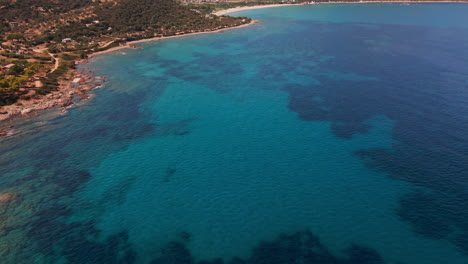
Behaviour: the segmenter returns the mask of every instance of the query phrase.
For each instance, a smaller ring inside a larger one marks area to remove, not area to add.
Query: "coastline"
[[[259,22],[258,20],[253,20],[249,23],[233,27],[228,27],[215,30],[211,31],[193,32],[194,33],[181,34],[172,36],[158,37],[151,38],[132,41],[127,42],[123,45],[116,47],[103,51],[96,52],[89,54],[87,59],[79,62],[79,64],[84,64],[88,60],[97,56],[113,52],[124,49],[134,49],[139,48],[133,45],[161,40],[179,38],[205,34],[218,33],[222,32],[226,30],[236,29],[246,27],[255,24]]]
[[[105,80],[105,77],[97,77],[90,71],[79,71],[72,69],[66,73],[60,82],[59,89],[41,97],[36,99],[24,100],[19,99],[17,103],[0,107],[0,124],[19,118],[30,116],[37,114],[43,110],[51,109],[56,107],[61,108],[61,112],[65,112],[67,108],[75,104],[76,96],[80,102],[91,97],[87,94],[96,88],[100,87]],[[81,64],[86,64],[88,60],[97,56],[113,52],[124,49],[136,49],[135,44],[150,42],[160,40],[178,38],[204,34],[219,33],[227,30],[245,27],[258,23],[258,20],[253,20],[249,23],[240,25],[239,26],[223,28],[211,31],[196,32],[164,37],[158,37],[127,42],[123,45],[106,50],[92,53],[85,59],[74,62],[76,65]],[[12,135],[6,132],[5,128],[0,127],[0,139]],[[8,131],[12,128],[7,125]],[[75,82],[77,79],[80,81]]]

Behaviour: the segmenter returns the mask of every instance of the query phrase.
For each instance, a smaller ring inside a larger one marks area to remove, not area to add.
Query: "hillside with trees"
[[[0,0],[0,17],[10,21],[21,21],[32,22],[49,18],[51,14],[56,15],[92,5],[94,2],[91,0],[21,0],[17,1],[13,0]]]

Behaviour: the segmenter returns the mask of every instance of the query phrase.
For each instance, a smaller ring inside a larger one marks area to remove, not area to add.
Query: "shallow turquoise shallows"
[[[163,40],[141,44],[142,49],[128,49],[96,57],[80,68],[108,78],[103,88],[95,90],[93,98],[72,108],[63,116],[50,111],[27,120],[15,121],[17,135],[0,141],[0,193],[14,194],[11,201],[0,203],[0,263],[68,263],[237,264],[346,263],[350,264],[391,263],[459,264],[468,263],[468,13],[466,4],[352,4],[295,6],[253,10],[232,14],[252,17],[261,21],[251,26],[217,33]]]

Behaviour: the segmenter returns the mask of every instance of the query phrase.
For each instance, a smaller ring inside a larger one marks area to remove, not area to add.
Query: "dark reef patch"
[[[429,235],[436,238],[445,238],[450,232],[450,224],[440,218],[448,214],[456,217],[457,212],[452,211],[450,207],[439,203],[442,201],[433,196],[435,194],[418,192],[420,193],[412,193],[404,198],[401,202],[398,212],[402,218],[419,224],[414,225],[414,231],[423,234]]]
[[[57,188],[48,202],[42,205],[43,207],[34,214],[33,218],[27,225],[23,227],[29,229],[27,235],[35,245],[35,249],[51,258],[59,258],[64,257],[68,263],[132,263],[135,259],[136,255],[128,243],[128,235],[123,232],[109,237],[103,242],[97,242],[97,238],[100,232],[95,226],[95,221],[75,222],[65,222],[65,218],[72,214],[73,209],[62,203],[63,197],[68,196],[75,191],[77,187],[90,179],[88,172],[83,171],[79,171],[74,173],[68,173],[73,182],[62,181],[67,178],[61,173],[56,173],[61,180]]]
[[[313,235],[310,231],[303,231],[288,235],[283,234],[273,241],[265,241],[261,242],[253,249],[250,257],[244,259],[239,257],[235,257],[230,260],[226,261],[220,258],[209,260],[196,261],[184,243],[176,242],[172,242],[166,245],[161,251],[161,255],[150,263],[153,264],[243,264],[292,264],[296,263],[311,264],[381,264],[385,263],[380,256],[375,250],[365,247],[354,245],[347,249],[344,253],[347,257],[341,257],[333,255],[320,241],[317,236]]]
[[[191,254],[187,248],[181,243],[177,242],[171,242],[162,249],[161,248],[160,256],[151,262],[151,264],[187,264],[195,263]]]
[[[163,182],[166,183],[170,182],[171,179],[174,174],[176,173],[177,169],[175,168],[167,168],[163,178]],[[187,232],[183,232],[184,234]]]
[[[190,251],[188,245],[191,235],[184,231],[179,234],[178,241],[170,242],[153,254],[157,256],[150,264],[267,264],[289,264],[293,263],[314,264],[381,264],[385,263],[377,251],[370,248],[358,245],[353,245],[347,249],[339,256],[334,255],[320,242],[319,238],[309,231],[303,231],[291,234],[281,234],[273,241],[263,241],[253,248],[250,257],[246,258],[234,257],[228,261],[218,258],[211,260],[196,260]],[[84,222],[65,223],[60,220],[65,216],[70,214],[70,210],[57,204],[43,210],[37,214],[32,228],[28,235],[37,242],[37,247],[45,254],[59,258],[64,257],[68,263],[124,263],[128,264],[139,263],[137,255],[128,240],[128,234],[123,232],[110,236],[102,242],[98,242],[97,238],[101,232],[95,228],[95,223],[90,221]]]
[[[370,131],[371,126],[367,124],[359,123],[354,123],[350,122],[345,124],[334,123],[331,128],[333,133],[339,137],[342,138],[351,139],[354,134],[357,133],[365,134]]]
[[[55,182],[64,192],[65,193],[71,194],[78,190],[79,187],[84,183],[91,179],[91,175],[88,171],[82,170],[78,170],[74,171],[69,171],[59,172],[61,171],[54,173],[59,177],[55,177]]]
[[[186,135],[190,133],[189,127],[191,123],[191,122],[195,120],[195,118],[188,118],[186,119],[185,119],[169,123],[160,125],[156,127],[155,132],[157,136],[182,136]]]
[[[372,168],[387,173],[392,177],[433,191],[426,193],[413,193],[403,198],[398,213],[402,219],[410,222],[418,234],[436,238],[448,239],[468,254],[460,237],[468,237],[468,173],[468,105],[459,102],[468,102],[468,77],[463,72],[468,72],[467,53],[460,53],[468,41],[468,31],[464,29],[423,27],[417,26],[379,25],[380,29],[338,23],[326,25],[333,31],[324,30],[325,25],[312,22],[306,33],[314,36],[314,43],[305,44],[335,58],[319,63],[320,72],[314,71],[312,66],[297,65],[303,68],[310,67],[309,75],[321,83],[312,85],[292,84],[283,88],[289,95],[289,109],[297,113],[300,118],[307,121],[332,121],[332,133],[347,140],[357,133],[366,133],[372,128],[364,122],[375,116],[383,115],[396,122],[392,135],[395,142],[391,150],[377,149],[363,149],[356,152]],[[364,77],[372,77],[372,79],[334,77],[333,73],[349,73],[350,71]],[[289,71],[285,66],[280,72]],[[271,61],[275,65],[282,65]]]
[[[223,93],[229,92],[231,88],[221,81],[227,79],[228,78],[242,74],[244,71],[242,65],[234,60],[228,59],[230,56],[226,54],[213,55],[201,54],[197,54],[196,59],[189,64],[180,63],[180,62],[172,64],[165,72],[166,76],[170,76],[210,88],[214,89],[218,92]],[[224,85],[219,85],[220,81]]]
[[[134,263],[136,259],[136,254],[130,247],[128,243],[128,234],[122,232],[112,236],[110,236],[104,243],[92,242],[86,238],[85,234],[77,234],[71,241],[67,241],[63,250],[62,253],[68,261],[70,263],[116,263],[121,264],[130,263]]]

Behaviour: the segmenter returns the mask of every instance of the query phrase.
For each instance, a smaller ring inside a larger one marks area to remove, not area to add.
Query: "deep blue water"
[[[217,33],[146,43],[138,50],[124,50],[95,58],[85,67],[109,79],[92,99],[73,108],[65,116],[50,112],[14,123],[20,134],[0,141],[0,193],[16,193],[12,201],[0,203],[0,263],[230,263],[348,263],[468,263],[468,15],[468,4],[427,4],[421,5],[371,4],[366,5],[326,5],[287,7],[246,11],[241,14],[262,20],[254,26]]]

